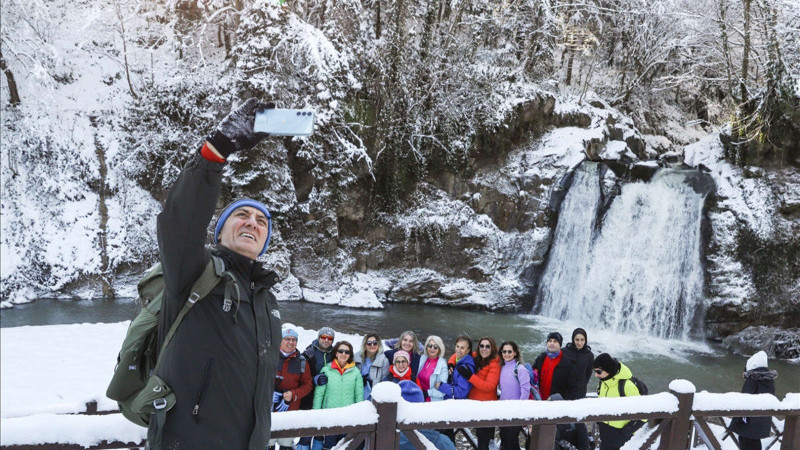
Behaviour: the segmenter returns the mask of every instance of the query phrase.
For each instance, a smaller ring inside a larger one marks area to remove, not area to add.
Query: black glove
[[[462,377],[468,380],[473,374],[472,370],[468,367],[464,365],[460,366],[457,366],[456,369]]]
[[[314,382],[315,386],[322,386],[328,383],[328,378],[326,374],[322,373],[314,377]]]
[[[261,132],[257,133],[253,130],[256,111],[275,108],[275,103],[266,103],[254,98],[250,98],[222,120],[213,133],[207,140],[225,159],[235,151],[249,150],[269,135]]]

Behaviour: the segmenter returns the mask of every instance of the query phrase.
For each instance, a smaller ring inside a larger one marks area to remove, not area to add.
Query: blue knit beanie
[[[247,206],[255,208],[262,212],[266,217],[268,221],[268,234],[264,246],[258,256],[262,255],[265,253],[270,241],[271,235],[271,215],[265,205],[255,200],[247,198],[243,198],[230,203],[223,211],[220,215],[215,227],[214,236],[214,244],[218,244],[219,235],[225,223],[233,211],[240,207]]]

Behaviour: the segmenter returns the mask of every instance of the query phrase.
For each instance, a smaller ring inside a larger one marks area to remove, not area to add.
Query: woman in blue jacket
[[[448,367],[449,373],[448,382],[441,383],[437,390],[441,392],[444,400],[451,399],[467,399],[473,385],[456,369],[463,367],[468,369],[471,373],[475,373],[475,362],[472,356],[472,341],[468,336],[462,335],[456,338],[455,347],[455,351],[448,361]],[[455,442],[455,430],[452,429],[448,430],[438,430]]]

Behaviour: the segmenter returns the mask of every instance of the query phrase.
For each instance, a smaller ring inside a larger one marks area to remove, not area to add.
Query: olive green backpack
[[[159,421],[163,420],[166,414],[175,404],[175,395],[172,390],[155,372],[161,362],[160,358],[183,319],[196,302],[207,296],[223,277],[230,276],[238,292],[238,285],[230,272],[226,272],[223,261],[217,257],[212,255],[202,274],[192,286],[190,295],[175,319],[167,333],[160,351],[156,352],[158,329],[158,315],[161,309],[163,293],[165,286],[161,264],[154,266],[138,283],[139,300],[143,307],[141,311],[131,322],[119,353],[115,371],[106,392],[107,397],[118,402],[121,413],[129,420],[141,426],[148,427],[154,413]]]

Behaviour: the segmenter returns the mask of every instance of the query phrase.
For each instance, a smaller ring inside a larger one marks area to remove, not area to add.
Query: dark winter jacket
[[[333,362],[334,356],[332,352],[333,346],[329,347],[327,351],[323,351],[319,346],[317,338],[304,350],[303,354],[307,361],[311,370],[311,375],[312,379],[317,375],[321,373],[323,368]],[[312,390],[311,393],[302,399],[300,409],[303,410],[309,410],[313,408],[314,400],[315,390]]]
[[[775,394],[775,385],[774,381],[777,376],[777,372],[761,367],[745,372],[745,380],[742,389],[742,393],[755,394]],[[745,417],[747,418],[736,417],[731,421],[730,429],[738,435],[753,439],[762,439],[769,436],[771,429],[771,417]]]
[[[580,398],[586,398],[586,388],[588,385],[589,381],[592,377],[594,356],[590,346],[586,345],[579,350],[578,350],[571,341],[563,348],[564,355],[572,360],[575,365],[579,375],[585,376],[585,383],[582,387]]]
[[[258,262],[219,246],[213,251],[224,261],[226,269],[234,275],[240,288],[240,299],[232,293],[233,305],[222,305],[227,280],[222,280],[207,297],[199,300],[185,317],[162,357],[162,363],[157,373],[175,392],[177,404],[167,413],[162,436],[162,447],[170,449],[240,449],[263,450],[270,438],[270,410],[281,335],[280,316],[275,299],[268,289],[278,281],[276,273],[264,270]],[[158,244],[166,284],[159,324],[159,344],[188,297],[190,288],[200,275],[211,255],[205,248],[207,232],[219,195],[223,164],[210,162],[197,155],[186,166],[171,189],[162,212],[158,217]],[[151,421],[150,435],[156,427],[156,421]]]
[[[301,399],[307,396],[314,388],[312,380],[311,373],[305,358],[301,358],[300,351],[296,350],[286,358],[280,353],[279,371],[276,375],[275,382],[275,391],[282,393],[288,391],[292,391],[292,400],[289,404],[289,411],[299,410]]]
[[[451,375],[452,379],[445,383],[441,383],[438,390],[443,393],[445,400],[450,399],[467,399],[470,391],[473,385],[455,369],[460,366],[467,366],[474,374],[476,366],[473,357],[468,354],[456,362],[454,353],[448,361],[448,365],[453,367]]]
[[[550,392],[550,396],[557,393],[561,395],[565,400],[573,400],[581,398],[581,390],[585,391],[585,384],[582,377],[578,373],[577,369],[572,359],[563,354],[560,361],[553,371]],[[539,374],[540,385],[542,382],[542,367],[544,360],[547,356],[547,352],[542,352],[536,359],[532,366]],[[583,396],[586,396],[584,391]]]

